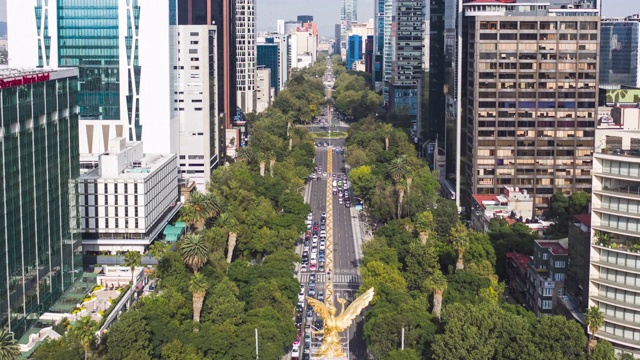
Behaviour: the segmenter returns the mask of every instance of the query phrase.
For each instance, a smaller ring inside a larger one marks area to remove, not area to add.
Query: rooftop
[[[509,258],[513,260],[520,268],[523,272],[527,272],[527,268],[528,264],[532,261],[531,257],[520,253],[515,252],[511,252],[506,254],[507,258]]]
[[[574,216],[575,220],[576,220],[581,223],[588,227],[592,226],[591,225],[591,214],[580,214]]]
[[[14,68],[6,66],[0,66],[0,88],[5,88],[24,85],[62,78],[76,76],[78,75],[78,68]]]
[[[174,155],[170,154],[146,154],[139,160],[134,161],[130,164],[115,178],[120,179],[144,179],[171,159]],[[87,173],[80,176],[81,179],[90,179],[111,178],[115,177],[102,175],[99,167]],[[102,156],[108,156],[111,155],[107,153]]]
[[[540,247],[547,248],[550,250],[553,255],[568,255],[568,251],[566,247],[563,246],[563,245],[556,241],[552,241],[536,240]]]

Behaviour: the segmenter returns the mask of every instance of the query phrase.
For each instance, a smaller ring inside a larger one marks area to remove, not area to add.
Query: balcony
[[[636,349],[640,349],[640,344],[636,341],[632,339],[614,335],[609,333],[607,333],[602,330],[597,332],[597,338],[605,339],[615,345],[620,344],[626,347]]]
[[[590,296],[591,301],[601,302],[615,306],[637,311],[638,306],[636,304],[623,302],[618,300],[613,299],[601,296],[597,295],[599,296]]]
[[[600,278],[591,278],[590,280],[591,282],[603,285],[620,289],[628,291],[636,292],[640,293],[640,288],[635,286],[632,286]]]
[[[592,261],[591,263],[592,265],[602,267],[619,271],[637,274],[640,274],[640,269],[633,268],[620,265],[614,264],[604,261]],[[611,249],[606,249],[609,250]]]

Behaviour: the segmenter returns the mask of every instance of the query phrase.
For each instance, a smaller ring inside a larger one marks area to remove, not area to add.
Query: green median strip
[[[330,138],[328,137],[335,138],[343,138],[347,137],[348,134],[345,132],[340,132],[338,131],[334,132],[332,131],[329,137],[329,132],[312,132],[310,133],[311,137],[316,138]]]

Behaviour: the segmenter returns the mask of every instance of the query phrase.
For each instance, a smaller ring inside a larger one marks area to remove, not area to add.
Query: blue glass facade
[[[603,20],[601,24],[600,63],[600,85],[607,86],[618,87],[622,85],[633,87],[639,87],[638,74],[639,68],[640,24],[639,20],[633,21],[614,21],[610,22]]]
[[[57,0],[58,6],[57,23],[59,48],[58,46],[59,67],[79,67],[78,93],[78,101],[81,119],[113,120],[120,118],[120,85],[118,23],[118,0],[93,0],[90,4],[82,0]]]
[[[347,69],[352,69],[353,63],[362,58],[362,37],[359,35],[351,35],[348,39],[347,54],[346,58],[347,62]]]
[[[269,44],[257,44],[257,57],[256,62],[257,66],[263,66],[270,69],[271,71],[270,81],[275,90],[275,94],[277,95],[279,91],[279,80],[278,82],[279,66],[278,56],[279,50],[279,44]]]

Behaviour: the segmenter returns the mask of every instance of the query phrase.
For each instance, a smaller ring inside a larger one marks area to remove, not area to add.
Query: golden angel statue
[[[352,322],[361,311],[368,306],[374,295],[374,288],[372,287],[352,302],[345,311],[344,306],[346,300],[343,298],[337,300],[342,306],[340,315],[336,316],[337,309],[329,303],[327,305],[311,297],[307,297],[308,302],[324,321],[324,325],[322,330],[313,332],[315,334],[322,333],[324,336],[322,344],[318,351],[313,356],[322,356],[332,358],[342,358],[347,357],[343,350],[341,343],[340,333],[348,329]]]

